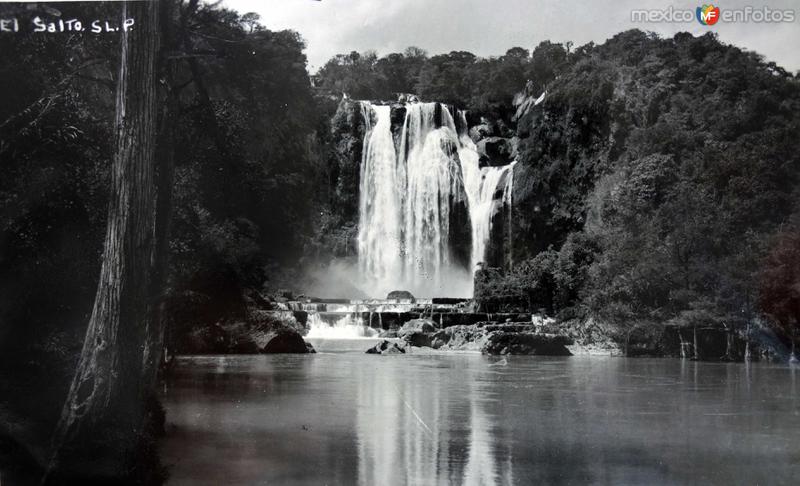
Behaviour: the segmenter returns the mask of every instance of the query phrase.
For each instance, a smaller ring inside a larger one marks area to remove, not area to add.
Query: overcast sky
[[[581,2],[576,0],[237,0],[224,0],[224,4],[242,13],[256,12],[261,15],[263,25],[272,30],[291,29],[298,31],[306,41],[310,69],[313,73],[335,54],[373,49],[380,55],[401,51],[407,46],[415,45],[435,54],[458,50],[466,50],[481,56],[501,55],[510,47],[519,46],[531,49],[544,39],[558,42],[571,41],[577,46],[592,41],[600,43],[618,32],[633,28],[654,31],[666,36],[682,31],[688,31],[696,35],[711,31],[717,32],[722,41],[758,52],[792,72],[800,69],[800,4],[787,0],[727,0],[718,4],[721,9],[733,10],[749,5],[757,8],[794,9],[796,20],[792,23],[724,23],[721,19],[715,26],[704,26],[695,20],[689,23],[632,23],[631,9],[653,8],[662,10],[670,7],[693,10],[703,2],[695,2],[660,0],[598,0]]]

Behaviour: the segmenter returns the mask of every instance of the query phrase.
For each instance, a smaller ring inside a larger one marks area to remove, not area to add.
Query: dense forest
[[[358,157],[361,132],[345,133],[340,98],[392,100],[402,93],[468,110],[470,124],[515,146],[514,203],[506,238],[491,251],[497,254],[476,285],[476,302],[486,308],[539,310],[570,322],[601,321],[618,335],[667,323],[682,325],[712,324],[749,333],[771,328],[785,345],[794,343],[800,316],[800,79],[759,55],[719,42],[712,33],[697,37],[682,32],[669,39],[638,31],[624,32],[599,45],[541,43],[531,49],[515,47],[496,57],[482,58],[463,51],[432,55],[417,47],[385,55],[353,52],[336,56],[311,76],[307,71],[303,39],[293,31],[272,32],[261,26],[257,14],[241,14],[210,4],[189,0],[168,11],[161,60],[167,102],[159,116],[160,138],[169,130],[174,163],[165,293],[167,332],[243,312],[250,294],[265,298],[310,291],[314,276],[336,257],[353,257],[355,195],[342,186],[342,177],[357,175],[357,166],[342,166]],[[44,36],[0,36],[0,81],[3,87],[0,129],[0,396],[10,397],[0,410],[3,419],[25,410],[32,443],[41,443],[56,420],[78,358],[99,278],[113,157],[115,87],[119,58],[118,37],[75,34]],[[64,17],[118,16],[114,4],[58,4]],[[19,16],[42,14],[17,6],[4,6]]]
[[[175,322],[214,321],[222,315],[241,313],[243,288],[259,288],[298,260],[309,232],[315,198],[309,188],[320,175],[318,133],[324,133],[326,122],[311,92],[302,40],[296,32],[271,32],[259,26],[256,14],[245,15],[193,0],[185,2],[163,2],[157,90],[159,159],[169,159],[172,167],[159,167],[158,179],[175,181],[167,190],[171,200],[168,249],[169,268],[162,269],[167,287],[158,299],[169,335]],[[0,61],[3,102],[0,106],[0,161],[5,175],[0,179],[1,218],[0,259],[0,417],[5,427],[0,434],[0,450],[12,449],[10,465],[44,467],[49,440],[79,358],[98,283],[109,204],[112,198],[112,161],[115,155],[115,109],[121,61],[119,36],[82,34],[44,35],[21,31],[18,35],[0,37],[4,55]],[[67,18],[120,18],[120,4],[95,3],[49,7],[3,6],[3,12],[27,21],[37,15]],[[8,444],[23,443],[23,450]],[[134,476],[154,471],[133,471]]]
[[[371,52],[335,56],[319,72],[320,85],[359,98],[391,99],[398,93],[414,93],[424,100],[437,100],[470,110],[471,120],[492,135],[511,138],[517,146],[511,240],[501,244],[507,256],[501,271],[488,271],[476,290],[476,299],[491,307],[542,309],[565,320],[595,318],[622,332],[669,323],[680,325],[718,325],[744,331],[765,324],[775,324],[787,342],[798,320],[797,254],[789,250],[799,231],[800,191],[799,121],[800,85],[796,76],[750,52],[719,42],[712,32],[698,38],[684,33],[667,40],[641,31],[627,31],[600,45],[573,46],[543,42],[530,51],[515,46],[502,56],[484,59],[462,51],[428,57],[418,47],[380,57]],[[532,108],[531,99],[546,93],[544,102]]]

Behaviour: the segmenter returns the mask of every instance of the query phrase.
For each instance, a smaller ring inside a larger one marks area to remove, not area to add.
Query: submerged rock
[[[386,340],[382,341],[366,351],[366,354],[378,354],[382,355],[399,354],[403,354],[406,352],[404,348],[396,343],[393,343]]]

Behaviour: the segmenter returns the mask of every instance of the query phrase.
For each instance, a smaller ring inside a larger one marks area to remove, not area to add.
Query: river
[[[344,484],[379,485],[466,484],[795,484],[800,473],[800,369],[768,364],[708,363],[678,360],[595,357],[494,357],[463,353],[414,353],[391,356],[367,355],[363,351],[377,340],[311,340],[319,352],[311,355],[200,356],[180,358],[163,391],[168,434],[160,451],[173,485]]]

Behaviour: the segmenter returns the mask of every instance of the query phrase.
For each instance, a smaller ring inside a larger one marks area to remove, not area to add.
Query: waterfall
[[[396,165],[396,155],[391,131],[390,106],[373,106],[368,103],[361,104],[366,126],[366,131],[360,173],[359,226],[358,241],[360,274],[370,276],[372,280],[379,282],[389,281],[400,274],[400,196]],[[372,126],[372,113],[376,114],[376,124]]]
[[[376,296],[397,289],[409,290],[416,295],[472,296],[472,273],[484,259],[491,234],[492,218],[510,199],[513,164],[500,167],[481,167],[477,148],[467,133],[466,114],[455,110],[459,123],[458,129],[450,110],[440,103],[406,103],[405,116],[397,145],[392,135],[391,119],[392,107],[360,102],[366,128],[361,166],[358,243],[360,272],[364,289]],[[452,247],[462,243],[452,238],[456,232],[467,229],[465,224],[452,226],[463,209],[468,220],[471,249],[468,262],[460,262]]]
[[[453,279],[462,279],[460,293],[465,289],[463,279],[470,279],[467,272],[459,272],[451,254],[450,241],[451,212],[455,204],[464,200],[462,171],[457,154],[459,147],[453,120],[448,111],[436,103],[415,103],[406,106],[406,116],[401,139],[401,148],[399,162],[399,172],[406,175],[406,189],[402,193],[405,225],[404,232],[404,274],[406,278],[406,285],[413,289],[443,292],[450,291],[454,284]]]

